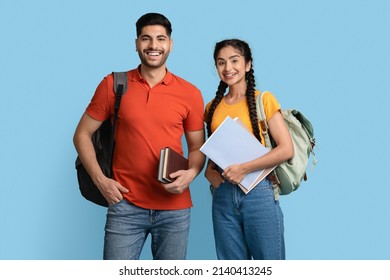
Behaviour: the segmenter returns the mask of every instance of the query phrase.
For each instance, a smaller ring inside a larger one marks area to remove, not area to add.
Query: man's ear
[[[173,45],[173,41],[170,37],[170,51],[172,51]]]

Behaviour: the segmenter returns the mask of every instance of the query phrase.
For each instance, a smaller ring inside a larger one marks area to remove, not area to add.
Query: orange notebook
[[[169,177],[169,173],[170,174],[179,170],[187,170],[188,168],[188,159],[187,159],[172,149],[168,147],[161,149],[158,173],[158,180],[163,183],[169,183],[175,181]]]

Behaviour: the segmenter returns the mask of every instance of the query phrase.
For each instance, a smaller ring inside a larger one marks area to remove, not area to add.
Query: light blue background
[[[280,198],[285,217],[287,259],[389,259],[390,249],[388,160],[389,156],[389,89],[390,57],[389,26],[390,2],[385,0],[271,1],[256,0],[248,1],[215,0],[211,1],[150,0],[134,1],[42,1],[0,0],[0,115],[1,119],[0,158],[0,259],[101,259],[104,233],[105,210],[82,199],[78,191],[74,162],[76,154],[72,141],[74,130],[97,85],[107,73],[135,68],[139,61],[134,45],[136,20],[144,13],[153,11],[165,14],[172,21],[174,46],[168,62],[168,69],[199,86],[206,102],[213,98],[219,80],[213,64],[212,55],[214,44],[221,39],[236,37],[249,41],[253,52],[257,87],[274,93],[284,108],[297,107],[313,121],[316,135],[318,164],[308,175],[309,179],[295,194]],[[194,204],[188,252],[188,259],[215,259],[210,212],[211,198],[206,181],[201,174],[191,186]],[[150,250],[147,244],[141,258],[150,260]]]

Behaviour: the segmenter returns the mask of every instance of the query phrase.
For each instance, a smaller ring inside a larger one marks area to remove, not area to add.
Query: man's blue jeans
[[[186,258],[187,247],[190,222],[190,209],[162,211],[144,209],[136,206],[123,199],[121,202],[109,206],[106,219],[104,246],[104,259],[109,260],[138,260],[149,232],[152,237],[151,243],[153,259],[158,260],[181,260]]]
[[[275,202],[273,186],[267,179],[260,181],[260,183],[246,195],[237,185],[225,182],[218,188],[213,188],[213,199],[212,214],[215,240],[217,255],[218,259],[238,260],[249,259],[259,259],[276,260],[285,259],[284,229],[283,220],[283,215],[278,201]]]

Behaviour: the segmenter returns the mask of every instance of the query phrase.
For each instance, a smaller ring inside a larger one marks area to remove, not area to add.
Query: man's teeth
[[[156,56],[161,55],[157,52],[151,52],[147,54],[151,56]]]

